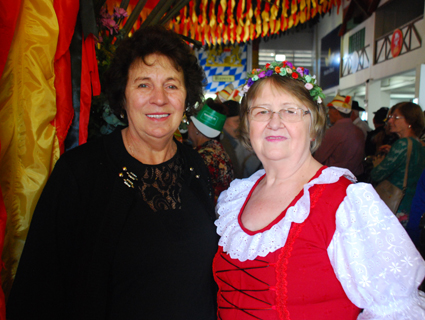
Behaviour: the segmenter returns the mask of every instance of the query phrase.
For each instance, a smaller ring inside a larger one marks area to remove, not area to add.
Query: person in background
[[[425,125],[425,121],[422,109],[419,105],[411,102],[402,102],[393,106],[388,117],[388,123],[390,127],[390,131],[398,135],[399,139],[392,144],[392,146],[386,146],[389,154],[375,157],[374,163],[374,167],[371,172],[372,182],[376,185],[385,180],[387,180],[400,189],[403,189],[403,185],[406,168],[408,140],[412,141],[412,148],[408,171],[407,185],[404,196],[401,202],[396,214],[400,221],[405,227],[408,222],[409,214],[412,200],[415,193],[417,183],[420,176],[425,167],[425,149],[423,144],[418,137]]]
[[[365,145],[365,156],[371,156],[375,155],[377,150],[383,145],[385,144],[384,141],[386,135],[385,128],[385,123],[389,109],[389,108],[385,107],[381,107],[381,108],[374,112],[373,122],[375,129],[369,132],[368,132]]]
[[[348,169],[358,178],[364,171],[363,167],[364,149],[365,140],[362,132],[358,127],[354,125],[350,118],[351,114],[351,110],[352,100],[350,96],[345,97],[337,95],[328,105],[328,114],[332,127],[327,129],[322,143],[313,155],[316,160],[324,165],[331,166],[335,166]]]
[[[238,129],[240,122],[240,106],[239,102],[233,100],[229,100],[222,103],[227,107],[228,111],[227,118],[223,127],[223,133],[220,141],[231,159],[233,166],[235,178],[239,179],[248,177],[262,167],[260,161],[253,151],[251,151],[244,147],[237,137],[239,133]]]
[[[188,138],[192,143],[192,145],[202,157],[209,170],[213,189],[215,202],[222,191],[227,189],[234,178],[233,166],[229,156],[224,149],[221,143],[217,140],[225,123],[227,111],[224,105],[211,99],[208,99],[196,116],[191,116],[188,128]]]
[[[425,142],[425,128],[424,128],[421,133],[420,136],[421,141]],[[425,115],[425,109],[424,111],[424,117]]]
[[[321,143],[326,115],[321,101],[323,94],[308,70],[285,62],[272,64],[252,73],[244,90],[245,94],[241,106],[241,136],[253,149],[265,167],[246,179],[233,181],[228,189],[221,194],[216,208],[219,218],[215,223],[220,236],[219,249],[214,259],[213,269],[218,288],[218,318],[224,320],[257,319],[329,320],[382,319],[425,319],[425,297],[417,290],[425,275],[425,262],[394,215],[381,200],[371,185],[363,183],[353,183],[355,176],[347,169],[323,166],[311,154]]]
[[[420,227],[421,218],[424,216],[425,212],[425,169],[421,175],[417,183],[415,194],[412,200],[409,218],[406,228],[406,230],[415,245],[422,254],[422,256],[425,256],[425,242],[422,240],[425,240],[425,234],[424,227]],[[421,240],[421,234],[423,232],[423,237]]]
[[[362,131],[364,135],[364,139],[366,140],[367,134],[373,129],[371,129],[366,121],[362,121],[360,117],[359,116],[359,112],[363,112],[367,111],[364,108],[360,107],[358,102],[354,99],[352,102],[352,110],[351,115],[350,117],[353,122],[353,124],[360,128]]]
[[[173,139],[173,135],[180,123],[186,109],[193,110],[196,103],[202,102],[204,73],[190,47],[175,33],[159,26],[151,26],[138,30],[118,47],[107,74],[106,88],[111,108],[128,123],[127,127],[117,129],[111,134],[66,152],[58,161],[36,207],[7,307],[7,320],[42,320],[145,319],[216,319],[216,288],[212,274],[211,266],[218,240],[213,222],[215,215],[208,170],[198,153]]]

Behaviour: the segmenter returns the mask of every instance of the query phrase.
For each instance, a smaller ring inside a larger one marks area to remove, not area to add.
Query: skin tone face
[[[239,123],[240,125],[240,120],[239,116],[235,116],[233,117],[229,117],[227,118],[223,127],[224,130],[228,133],[234,138],[237,138],[238,129]]]
[[[339,115],[340,116],[338,111],[333,107],[329,107],[329,111],[328,112],[330,123],[333,124],[339,119]]]
[[[293,123],[286,123],[280,119],[279,115],[274,113],[272,119],[267,122],[260,122],[249,119],[250,135],[251,143],[255,152],[265,167],[268,162],[283,161],[287,161],[296,163],[311,156],[310,151],[310,135],[309,130],[311,119],[311,115],[304,116],[301,121]],[[274,87],[268,81],[253,101],[251,107],[264,107],[276,112],[282,109],[293,107],[298,107],[306,111],[309,109],[305,106],[293,96]]]
[[[137,61],[130,67],[127,85],[125,92],[126,104],[126,111],[128,118],[129,126],[123,134],[127,143],[135,146],[138,150],[146,148],[148,152],[153,151],[161,151],[174,145],[172,141],[173,134],[180,124],[185,108],[186,90],[184,82],[184,75],[182,70],[176,70],[172,63],[167,57],[153,53],[145,58],[146,64],[141,61]]]
[[[390,126],[390,132],[396,133],[398,136],[402,138],[407,137],[412,135],[412,131],[409,127],[409,125],[406,121],[402,114],[396,109],[392,114],[393,117],[388,120],[388,122]],[[397,120],[396,117],[401,117]]]

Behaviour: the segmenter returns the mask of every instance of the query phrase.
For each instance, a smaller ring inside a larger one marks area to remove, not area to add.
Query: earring
[[[196,135],[199,135],[199,131],[196,131]]]
[[[411,125],[407,126],[410,128],[411,128]]]
[[[124,111],[121,111],[120,116],[120,118],[124,119],[125,117]]]

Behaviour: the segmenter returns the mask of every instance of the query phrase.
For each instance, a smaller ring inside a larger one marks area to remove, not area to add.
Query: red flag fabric
[[[92,95],[95,96],[99,95],[101,90],[96,57],[95,48],[95,42],[93,34],[91,34],[84,40],[83,38],[82,55],[81,86],[80,93],[80,110],[79,133],[79,145],[83,144],[87,142],[88,132],[88,127]]]
[[[19,15],[21,4],[21,0],[15,0],[13,1],[0,1],[0,22],[1,20],[0,29],[0,33],[2,36],[2,44],[0,47],[0,77],[3,72],[6,62],[14,34],[16,23]]]
[[[69,49],[76,23],[79,7],[79,2],[74,0],[55,0],[53,4],[58,21],[59,27],[59,35],[57,49],[55,55],[54,70],[55,68],[55,78],[56,100],[57,112],[52,124],[55,127],[61,154],[65,151],[64,142],[73,119],[74,111],[72,101],[71,63]]]

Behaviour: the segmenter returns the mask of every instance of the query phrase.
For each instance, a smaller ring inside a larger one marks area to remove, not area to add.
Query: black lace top
[[[111,301],[109,305],[109,319],[215,319],[216,313],[214,285],[212,275],[204,270],[211,270],[212,260],[217,247],[218,238],[213,225],[203,203],[197,197],[184,179],[184,171],[187,169],[179,146],[176,153],[170,160],[158,165],[146,165],[139,162],[127,153],[123,159],[128,173],[136,175],[138,180],[134,182],[134,188],[129,188],[129,192],[134,192],[136,200],[124,226],[118,243],[111,276]]]
[[[155,212],[162,210],[181,209],[181,199],[180,195],[182,191],[183,180],[182,178],[184,162],[181,156],[178,152],[171,159],[164,163],[157,165],[145,165],[144,171],[139,180],[137,186],[143,199],[150,207]]]

